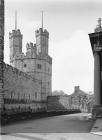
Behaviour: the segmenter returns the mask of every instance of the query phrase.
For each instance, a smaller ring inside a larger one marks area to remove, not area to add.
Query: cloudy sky
[[[82,90],[87,91],[93,91],[93,56],[89,40],[88,34],[94,31],[95,26],[96,27],[97,23],[97,19],[102,16],[102,0],[5,0],[5,62],[9,64],[9,37],[8,35],[11,30],[14,29],[15,23],[15,10],[19,11],[18,12],[18,27],[21,31],[23,35],[23,50],[25,53],[25,46],[27,42],[35,42],[35,30],[41,27],[41,12],[43,9],[44,13],[44,27],[48,30],[50,35],[49,40],[49,51],[50,57],[51,55],[53,59],[52,72],[52,89],[55,90],[62,90],[69,94],[73,92],[73,87],[79,85]]]

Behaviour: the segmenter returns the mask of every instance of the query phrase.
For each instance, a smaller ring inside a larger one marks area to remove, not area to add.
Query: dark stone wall
[[[3,104],[3,68],[4,54],[4,0],[0,0],[0,112],[2,110]]]
[[[48,96],[47,99],[47,110],[50,111],[55,111],[68,110],[70,108],[69,101],[69,97],[65,95],[58,95],[56,96]]]

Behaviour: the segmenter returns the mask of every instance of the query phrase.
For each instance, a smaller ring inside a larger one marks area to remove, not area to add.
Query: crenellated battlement
[[[26,48],[27,46],[27,49],[26,54],[22,53],[20,54],[16,54],[12,59],[12,61],[20,60],[23,61],[25,59],[33,59],[44,60],[50,63],[51,65],[52,63],[52,58],[48,55],[46,55],[46,56],[41,53],[37,54],[36,49],[36,44],[31,43],[27,43]]]
[[[39,53],[40,54],[36,56],[36,59],[44,60],[50,63],[51,65],[52,63],[52,59],[49,55],[45,56],[43,54]]]
[[[16,55],[11,57],[10,63],[11,62],[12,62],[16,60],[22,60],[27,56],[23,53],[18,54],[20,53],[16,53]]]
[[[41,27],[40,29],[35,31],[35,36],[38,37],[39,35],[43,35],[47,37],[48,39],[49,37],[49,33],[45,28],[43,32],[43,30]]]
[[[12,30],[12,32],[9,32],[9,39],[10,39],[14,36],[20,36],[22,39],[23,35],[22,36],[21,31],[18,29],[16,30]]]
[[[36,54],[36,44],[34,44],[31,42],[29,43],[27,43],[26,46],[26,57],[28,53],[29,56],[29,52],[31,54]]]
[[[32,42],[26,44],[26,48],[27,50],[32,49],[34,48],[32,47],[34,47]]]

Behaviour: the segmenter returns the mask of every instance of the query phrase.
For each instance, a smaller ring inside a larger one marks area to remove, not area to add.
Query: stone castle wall
[[[49,95],[51,95],[51,91],[52,85],[51,86],[52,80],[52,60],[50,56],[46,56],[46,57],[34,54],[33,54],[29,52],[30,53],[25,56],[24,55],[24,54],[19,55],[21,54],[18,55],[20,56],[16,56],[14,62],[13,67],[15,67],[21,71],[22,71],[35,78],[42,81],[42,87],[43,99],[47,99],[45,98]],[[38,68],[38,65],[41,65],[41,68]]]
[[[47,110],[50,111],[61,111],[62,110],[63,111],[69,109],[70,109],[70,107],[69,96],[65,95],[57,95],[55,96],[48,96],[47,101]]]
[[[46,104],[41,104],[42,100],[42,88],[41,81],[33,78],[27,74],[7,64],[4,64],[4,104],[6,109],[9,109],[24,108],[25,104],[27,109],[27,107],[33,108],[33,109],[46,107]]]
[[[4,54],[4,0],[0,0],[0,113],[3,107],[3,68]]]
[[[14,68],[11,66],[7,64],[4,64],[4,88],[5,92],[9,93],[4,96],[9,98],[11,95],[10,96],[11,92],[16,100],[17,99],[19,94],[19,98],[24,98],[25,95],[25,99],[29,99],[29,98],[33,100],[41,100],[41,81],[39,80],[37,80],[31,77],[25,73],[21,71],[17,70],[19,69]],[[37,91],[37,96],[35,99],[35,94]]]

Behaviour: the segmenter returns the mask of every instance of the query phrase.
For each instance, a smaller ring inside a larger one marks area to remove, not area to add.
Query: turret
[[[36,37],[36,42],[37,50],[37,54],[41,53],[45,55],[48,55],[48,48],[49,36],[49,32],[48,34],[47,30],[42,31],[44,30],[41,28],[38,30],[37,29],[35,33]]]
[[[36,54],[36,44],[34,44],[31,42],[29,43],[27,43],[26,46],[26,53],[27,55],[32,54]]]
[[[14,57],[17,55],[22,53],[22,39],[23,35],[21,33],[19,29],[17,29],[17,18],[15,21],[15,28],[16,29],[12,30],[13,31],[9,33],[9,40],[10,54],[10,63],[12,63],[13,56]]]
[[[75,86],[74,89],[75,94],[76,93],[80,91],[80,87],[79,86]]]
[[[47,55],[48,55],[48,48],[49,36],[49,32],[45,29],[44,31],[43,28],[43,11],[42,13],[42,28],[40,28],[40,29],[35,31],[36,40],[37,54],[42,53],[40,54]]]

